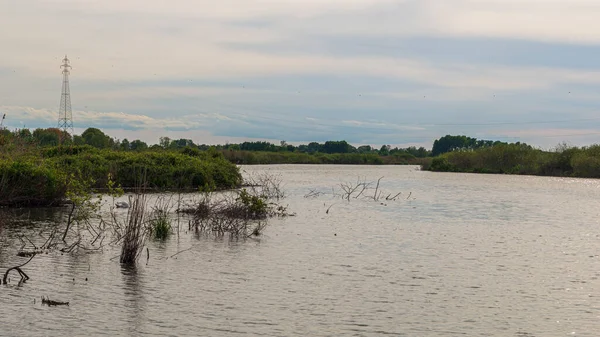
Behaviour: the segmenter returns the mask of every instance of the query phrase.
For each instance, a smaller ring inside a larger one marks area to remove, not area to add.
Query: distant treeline
[[[389,145],[383,145],[379,149],[366,145],[356,147],[345,141],[327,141],[323,143],[314,142],[304,145],[294,146],[282,140],[279,145],[263,141],[218,145],[195,144],[191,139],[171,139],[167,137],[160,137],[158,144],[149,145],[143,141],[126,139],[120,140],[112,138],[97,128],[88,128],[80,135],[64,135],[61,130],[54,128],[37,129],[32,132],[27,129],[18,130],[13,132],[3,131],[4,140],[13,138],[40,147],[49,147],[58,146],[62,139],[62,145],[73,145],[78,146],[87,145],[99,149],[109,149],[119,151],[134,152],[160,150],[179,150],[188,148],[197,149],[201,151],[215,150],[223,154],[225,158],[237,164],[276,164],[280,163],[291,164],[420,164],[423,158],[429,157],[432,152],[422,147],[393,148]]]
[[[296,146],[283,141],[277,144],[264,141],[246,142],[235,144],[216,145],[196,144],[191,139],[171,139],[167,137],[160,137],[157,144],[150,145],[140,140],[117,139],[109,136],[97,128],[88,128],[80,135],[63,135],[61,130],[53,128],[36,129],[32,132],[28,129],[23,129],[12,132],[5,130],[1,131],[6,138],[17,138],[43,147],[52,146],[58,146],[63,138],[63,145],[88,145],[100,149],[109,149],[127,151],[142,151],[148,149],[168,149],[172,150],[190,147],[205,151],[211,148],[221,151],[225,150],[232,151],[259,152],[282,153],[280,152],[311,154],[372,154],[382,156],[399,156],[403,158],[424,158],[458,150],[483,148],[503,144],[508,144],[499,141],[481,140],[465,136],[455,136],[447,135],[435,141],[431,150],[425,148],[412,146],[404,148],[392,147],[388,145],[382,145],[379,149],[368,145],[363,145],[356,147],[344,140],[338,141],[327,141],[323,143],[313,142]]]
[[[282,141],[278,144],[263,141],[234,144],[216,145],[196,144],[190,139],[171,139],[167,137],[160,137],[158,144],[149,145],[139,140],[119,140],[112,138],[96,128],[89,128],[80,135],[62,135],[59,129],[37,129],[32,132],[26,129],[11,132],[4,130],[0,139],[0,144],[12,138],[41,147],[57,146],[62,136],[66,140],[64,144],[87,145],[99,149],[108,149],[126,152],[165,151],[186,151],[196,155],[210,150],[235,164],[419,164],[424,170],[441,171],[544,175],[585,177],[600,177],[600,145],[579,148],[562,145],[551,151],[545,151],[520,142],[512,143],[478,139],[461,135],[447,135],[435,140],[431,150],[421,147],[393,148],[386,144],[377,149],[369,145],[353,146],[345,141],[327,141],[323,143],[314,142],[304,145],[292,145]]]

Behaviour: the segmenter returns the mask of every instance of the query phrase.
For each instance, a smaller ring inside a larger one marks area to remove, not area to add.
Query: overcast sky
[[[260,139],[293,143],[344,139],[353,144],[423,145],[430,148],[433,140],[447,134],[465,134],[476,138],[522,141],[547,149],[563,141],[576,145],[600,143],[600,0],[172,0],[168,1],[148,0],[0,0],[0,112],[8,114],[5,123],[9,127],[53,127],[57,124],[61,85],[61,60],[67,53],[73,68],[70,77],[75,133],[94,126],[117,138],[140,139],[155,144],[160,136],[192,139],[198,143],[221,143]]]

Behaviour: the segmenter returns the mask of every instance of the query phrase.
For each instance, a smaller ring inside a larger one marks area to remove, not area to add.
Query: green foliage
[[[204,154],[198,158],[174,152],[158,152],[154,151],[140,152],[124,152],[109,150],[92,150],[78,152],[72,155],[66,154],[48,158],[56,163],[57,167],[63,167],[68,171],[76,171],[96,179],[95,188],[104,188],[107,184],[107,178],[110,173],[116,184],[125,187],[134,187],[138,178],[138,171],[143,168],[147,171],[147,179],[148,187],[157,189],[176,188],[184,188],[193,189],[206,184],[213,184],[219,188],[231,188],[240,184],[241,178],[238,168],[219,156],[211,156]],[[47,149],[48,152],[53,153],[54,149]]]
[[[100,130],[96,128],[88,128],[83,132],[81,136],[86,144],[100,149],[111,148],[114,144],[114,140],[110,137]]]
[[[430,163],[422,166],[423,170],[451,172],[493,173],[504,174],[520,174],[550,176],[564,176],[594,178],[600,178],[600,145],[580,148],[562,146],[551,152],[535,149],[525,144],[518,143],[512,144],[501,143],[492,146],[466,151],[455,151],[446,153],[432,159]]]
[[[450,164],[449,163],[447,158],[445,157],[435,157],[437,158],[433,158],[428,169],[432,171],[436,171],[447,172],[452,171],[454,170]]]
[[[150,228],[152,235],[155,239],[163,240],[167,238],[170,234],[172,229],[170,220],[167,213],[159,212],[150,222]]]
[[[478,140],[478,139],[465,136],[455,136],[447,135],[434,141],[431,156],[437,156],[449,152],[460,150],[470,150],[484,148],[503,144],[506,145],[507,143],[497,141],[485,140]],[[522,144],[516,143],[520,146]]]
[[[225,159],[220,152],[198,152],[193,156],[170,151],[160,151],[126,152],[107,149],[100,150],[86,145],[82,146],[35,148],[22,152],[8,151],[6,156],[0,156],[0,205],[54,205],[67,198],[72,199],[82,206],[90,201],[88,194],[94,189],[108,189],[115,193],[122,187],[128,188],[136,186],[140,170],[144,169],[147,173],[147,187],[155,189],[195,189],[206,186],[212,186],[216,189],[234,188],[241,184],[241,176],[237,167]]]
[[[247,216],[245,217],[252,219],[259,219],[266,218],[268,214],[269,209],[268,204],[266,197],[260,196],[255,195],[248,193],[246,189],[242,189],[239,193],[237,201],[241,202],[245,209]]]
[[[100,209],[102,202],[102,195],[95,197],[91,189],[95,182],[93,178],[89,177],[81,176],[81,174],[70,173],[67,178],[66,183],[66,188],[65,197],[74,205],[74,211],[71,220],[78,221],[89,219]]]
[[[115,198],[122,196],[124,193],[124,191],[120,184],[117,185],[114,181],[111,174],[109,172],[107,179],[107,186],[106,184],[107,190],[107,194],[112,197]]]
[[[133,151],[142,151],[148,149],[148,145],[144,142],[139,140],[135,140],[131,142],[129,146],[129,149]]]
[[[67,185],[68,175],[66,172],[58,170],[53,163],[33,158],[22,158],[17,160],[7,159],[0,160],[0,206],[10,206],[14,205],[21,206],[55,205],[62,200],[67,191],[68,183]]]
[[[261,164],[367,164],[371,165],[390,164],[406,164],[411,162],[403,158],[392,157],[385,159],[376,153],[338,153],[334,154],[316,153],[312,154],[295,152],[260,152],[242,151],[224,150],[220,153],[228,160],[237,164],[246,164],[250,165]]]
[[[50,128],[46,129],[35,129],[32,135],[36,142],[41,146],[55,146],[59,145],[60,138],[62,133],[59,129],[55,128]]]

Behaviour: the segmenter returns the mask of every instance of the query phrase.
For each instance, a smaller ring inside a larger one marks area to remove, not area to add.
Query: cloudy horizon
[[[600,2],[589,0],[344,0],[291,0],[155,1],[0,0],[0,43],[5,47],[0,53],[0,113],[7,113],[6,127],[53,127],[57,124],[61,85],[61,60],[67,53],[73,66],[70,79],[75,133],[94,126],[117,138],[139,139],[156,144],[160,136],[191,139],[198,144],[230,143],[252,140],[285,141],[296,144],[313,141],[344,140],[356,145],[431,146],[434,140],[447,134],[506,141],[520,141],[548,149],[563,141],[575,145],[600,144],[600,91]]]

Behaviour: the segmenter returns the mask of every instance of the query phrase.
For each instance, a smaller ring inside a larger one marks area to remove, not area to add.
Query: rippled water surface
[[[32,279],[19,288],[12,282],[0,288],[0,336],[78,335],[233,336],[373,336],[377,335],[422,336],[599,336],[600,328],[600,180],[515,176],[424,173],[413,167],[302,166],[244,166],[244,171],[270,171],[282,176],[288,197],[283,201],[298,216],[272,220],[261,238],[235,242],[199,237],[183,232],[164,243],[149,241],[150,260],[144,256],[135,268],[123,268],[118,262],[118,249],[72,255],[56,253],[36,256],[24,269]],[[20,246],[19,233],[40,241],[45,222],[0,226],[0,271],[27,260],[14,255]],[[342,182],[355,182],[358,176],[373,180],[383,176],[380,188],[385,194],[403,192],[398,200],[377,202],[360,198],[344,201],[330,194]],[[68,307],[43,307],[38,299],[43,295],[71,303]],[[312,190],[327,193],[315,198],[303,197]],[[43,217],[57,216],[49,211]]]

